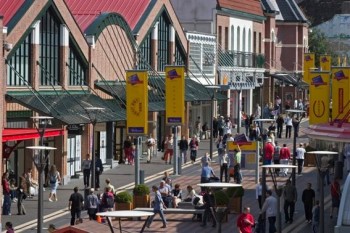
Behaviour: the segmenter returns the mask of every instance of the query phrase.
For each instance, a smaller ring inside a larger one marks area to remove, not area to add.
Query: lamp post
[[[288,113],[292,113],[293,115],[293,131],[294,129],[293,136],[293,160],[292,165],[296,165],[296,145],[297,131],[298,133],[300,123],[303,117],[299,117],[300,115],[300,113],[304,113],[306,111],[295,109],[290,109],[285,111]],[[292,185],[295,186],[296,184],[296,168],[293,168],[292,171]],[[297,114],[297,120],[294,120],[294,114]]]
[[[210,159],[212,159],[213,155],[213,131],[214,133],[213,127],[214,109],[214,105],[216,90],[221,88],[217,85],[213,85],[209,86],[205,86],[206,88],[214,90],[211,96],[211,117],[210,126],[211,130],[210,131]]]
[[[96,173],[95,175],[96,167],[96,161],[94,144],[95,136],[94,138],[95,126],[97,122],[97,114],[102,111],[104,110],[104,108],[98,107],[87,107],[84,109],[88,112],[89,120],[93,127],[92,128],[92,135],[90,143],[91,143],[90,147],[92,155],[92,164],[91,184],[91,188],[96,188]]]
[[[324,233],[325,232],[324,225],[324,187],[323,185],[325,177],[328,171],[328,164],[329,160],[327,157],[325,160],[321,159],[325,156],[338,154],[338,152],[330,151],[312,151],[306,153],[310,154],[314,154],[316,157],[316,162],[318,170],[319,179],[319,184],[320,196],[319,201],[320,199],[320,233]]]
[[[277,197],[278,197],[277,204],[277,214],[276,218],[277,226],[277,233],[281,233],[282,231],[281,215],[280,211],[281,207],[280,202],[283,191],[281,187],[280,189],[277,184],[277,182],[276,173],[272,170],[275,169],[292,168],[296,168],[296,166],[292,165],[276,164],[272,164],[274,165],[263,165],[262,167],[266,169],[267,168],[269,169],[276,193]]]
[[[38,206],[37,219],[38,217],[37,224],[37,233],[41,233],[43,228],[43,198],[44,200],[43,194],[44,172],[47,161],[43,152],[43,151],[48,150],[53,150],[57,149],[53,147],[44,146],[44,137],[47,126],[51,124],[51,120],[54,117],[38,116],[36,117],[32,117],[34,123],[37,130],[39,134],[40,138],[39,146],[30,146],[25,148],[29,149],[34,150],[40,153],[35,153],[33,157],[33,161],[38,171]]]

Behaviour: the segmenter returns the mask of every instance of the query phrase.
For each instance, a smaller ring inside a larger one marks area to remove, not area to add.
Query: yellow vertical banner
[[[148,133],[148,75],[147,71],[141,70],[131,70],[126,72],[126,101],[127,107],[126,105],[127,115],[127,134],[143,135]]]
[[[330,91],[330,72],[310,72],[310,98],[309,121],[309,125],[323,123],[328,123],[329,117],[329,113]]]
[[[310,69],[315,67],[315,54],[313,53],[305,53],[304,56],[304,78],[303,78],[306,83],[310,84]]]
[[[165,82],[166,86],[166,124],[170,124],[177,125],[184,124],[185,118],[185,87],[184,66],[165,66],[166,80]]]
[[[321,71],[330,71],[331,69],[331,56],[329,55],[321,55],[320,58],[320,63]]]
[[[333,67],[332,70],[332,120],[333,120],[337,121],[342,119],[350,108],[350,103],[348,103],[350,99],[350,93],[349,88],[350,84],[349,80],[350,72],[350,67]]]

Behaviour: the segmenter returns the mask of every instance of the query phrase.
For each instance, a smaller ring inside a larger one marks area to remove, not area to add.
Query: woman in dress
[[[61,181],[60,173],[57,170],[56,166],[54,165],[52,165],[50,169],[48,177],[51,189],[49,196],[49,200],[50,202],[55,201],[57,201],[57,189],[58,185]]]

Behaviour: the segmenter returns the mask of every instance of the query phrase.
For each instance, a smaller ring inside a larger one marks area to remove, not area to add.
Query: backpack
[[[105,193],[104,196],[104,203],[107,209],[108,208],[113,208],[114,206],[114,195],[109,195]]]
[[[54,175],[50,174],[50,183],[52,184],[56,183],[57,179],[57,174]]]

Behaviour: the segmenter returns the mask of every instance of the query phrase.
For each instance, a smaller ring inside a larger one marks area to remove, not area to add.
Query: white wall
[[[253,34],[253,22],[248,20],[244,20],[235,18],[230,18],[229,37],[229,46],[230,50],[232,50],[246,52],[252,52],[252,48],[253,38],[252,40]],[[238,35],[237,30],[238,26],[240,29],[240,39],[239,37],[240,44],[240,48],[238,49],[237,43],[238,39],[237,37]],[[234,39],[232,40],[231,36],[232,34],[232,25],[234,29]],[[244,35],[243,37],[244,28],[245,30],[245,40],[243,41]],[[250,42],[249,39],[249,29],[251,34],[250,38]],[[244,51],[243,50],[244,46],[245,48]],[[244,45],[243,43],[245,43],[245,46]],[[233,46],[232,44],[233,41]],[[250,47],[250,51],[249,50]]]

